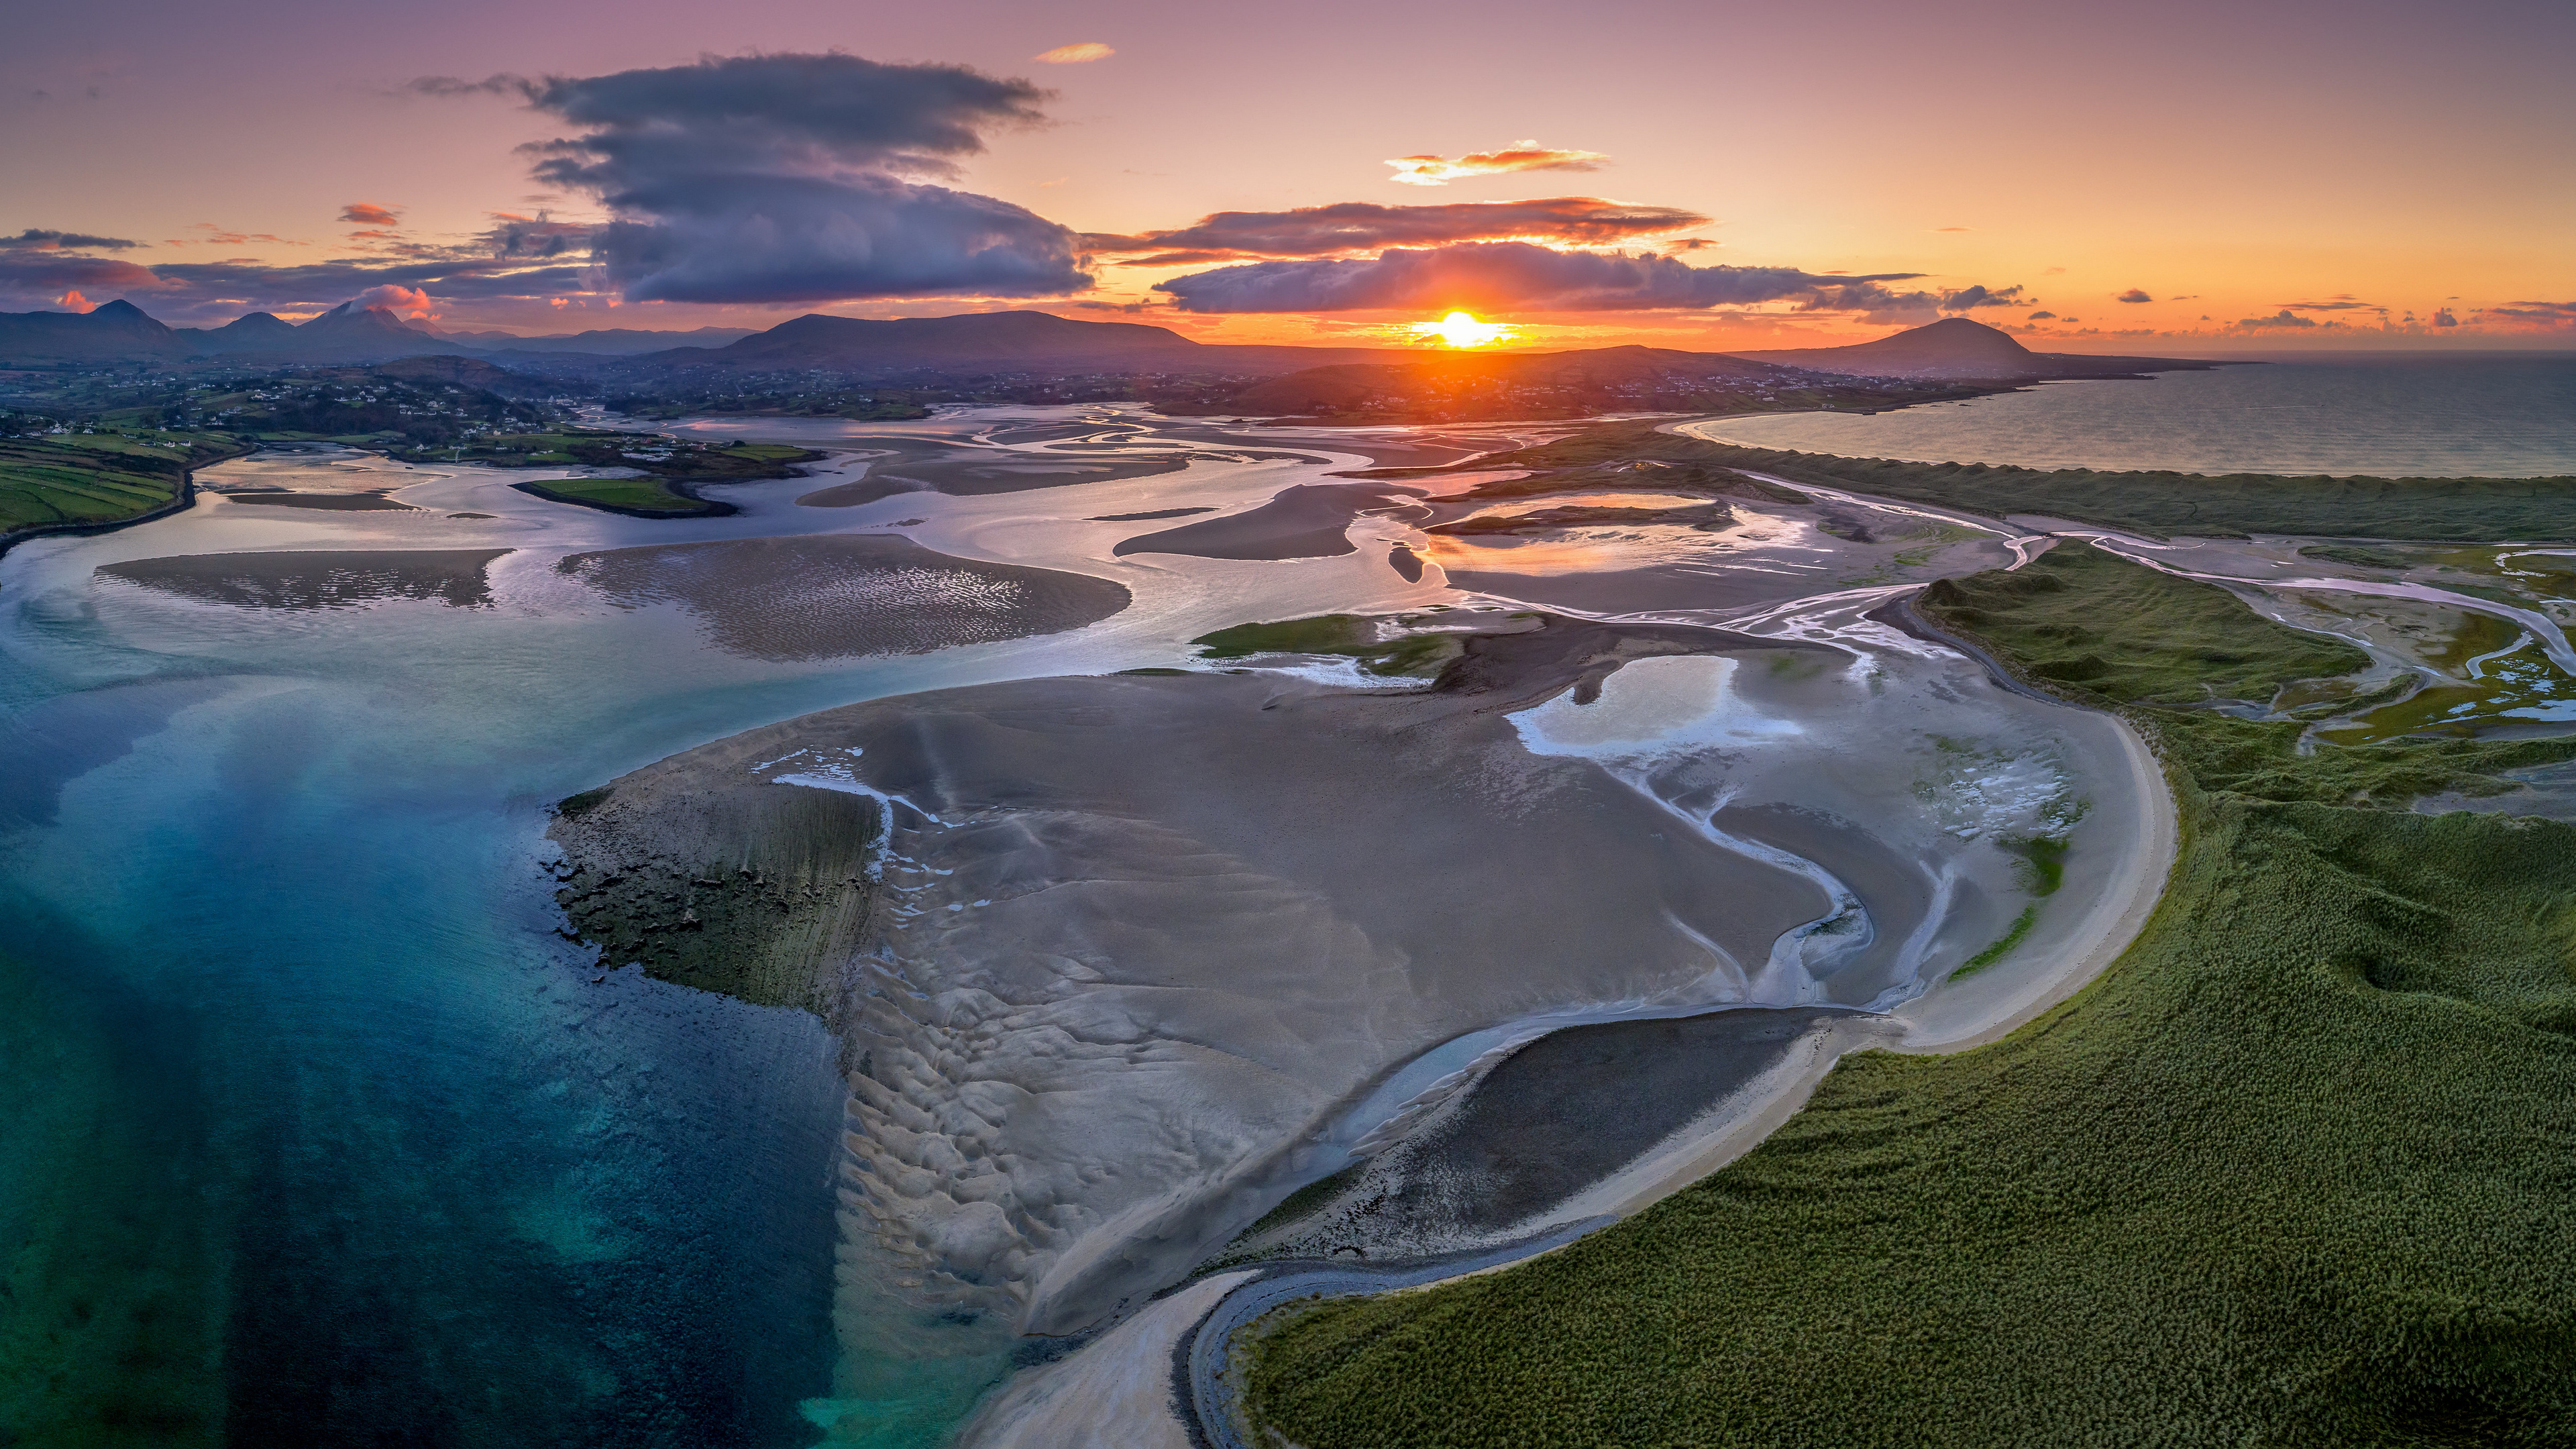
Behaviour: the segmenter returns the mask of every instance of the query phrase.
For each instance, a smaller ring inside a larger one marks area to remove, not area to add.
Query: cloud
[[[1980,307],[1999,307],[2027,305],[2029,301],[2022,296],[2023,288],[2018,285],[1999,289],[1990,289],[1982,285],[1974,285],[1967,288],[1942,292],[1937,309],[1946,313],[1964,313]]]
[[[260,243],[289,246],[307,246],[309,242],[290,239],[267,233],[246,233],[222,228],[208,222],[192,223],[188,229],[205,233],[199,237],[166,239],[165,244],[174,246],[201,245],[239,246]]]
[[[531,217],[510,213],[491,213],[495,226],[481,237],[494,256],[509,258],[544,258],[588,252],[602,228],[600,224],[557,222],[543,215]]]
[[[69,312],[85,314],[93,310],[96,304],[92,303],[79,290],[68,290],[64,295],[57,299],[57,304]]]
[[[408,317],[434,317],[438,315],[436,305],[426,292],[413,288],[390,284],[383,284],[366,289],[351,299],[359,308],[383,308]]]
[[[1081,42],[1054,47],[1031,58],[1036,62],[1051,64],[1077,64],[1094,62],[1112,57],[1117,53],[1110,45],[1097,42]]]
[[[431,76],[412,85],[426,94],[511,93],[581,129],[579,134],[525,146],[538,181],[598,198],[615,216],[587,240],[627,300],[767,304],[931,295],[1044,296],[1088,290],[1077,233],[1011,203],[910,179],[955,175],[955,158],[979,154],[992,130],[1039,123],[1048,93],[1024,80],[993,78],[962,66],[883,64],[838,52],[741,56],[592,77],[498,77],[471,83]],[[513,245],[532,239],[523,231],[507,234]]]
[[[0,294],[29,299],[54,299],[69,288],[102,294],[159,287],[162,283],[152,270],[127,260],[39,250],[31,252],[0,251]]]
[[[2499,322],[2520,327],[2535,327],[2554,330],[2576,328],[2576,302],[2519,301],[2510,305],[2482,308],[2472,317],[2474,322]]]
[[[2027,320],[2035,321],[2055,319],[2058,315],[2050,311],[2040,310],[2028,314]]]
[[[2303,311],[2381,310],[2370,304],[2345,297],[2326,302],[2301,302],[2279,303],[2274,304],[2284,310]]]
[[[379,288],[414,289],[435,300],[534,300],[591,289],[587,266],[540,266],[483,256],[455,256],[399,261],[343,259],[284,266],[242,259],[202,263],[161,263],[149,268],[121,259],[49,253],[0,254],[0,301],[20,304],[49,299],[70,288],[92,297],[123,296],[173,326],[225,321],[251,310],[291,312],[319,310]]]
[[[1541,239],[1598,246],[1706,225],[1708,216],[1676,208],[1632,205],[1588,197],[1560,197],[1525,201],[1396,206],[1351,202],[1273,212],[1222,212],[1205,216],[1191,226],[1127,236],[1093,234],[1084,239],[1096,251],[1143,254],[1125,266],[1174,266],[1249,259],[1323,257],[1402,246],[1424,246],[1470,241]]]
[[[2273,316],[2241,319],[2233,325],[2239,328],[2253,330],[2314,328],[2320,325],[2316,322],[2285,309]]]
[[[2432,325],[2438,328],[2453,328],[2460,325],[2457,318],[2450,309],[2444,308],[2436,311],[2432,319]]]
[[[124,250],[136,248],[142,244],[131,240],[35,228],[29,228],[14,236],[0,235],[0,251],[81,249],[86,250]]]
[[[1390,249],[1374,259],[1267,261],[1197,273],[1155,284],[1186,312],[1251,313],[1404,310],[1620,311],[1650,309],[1691,309],[1793,299],[1813,309],[1855,310],[1900,300],[1875,284],[1916,274],[1829,278],[1786,267],[1693,267],[1673,258],[1644,254],[1568,252],[1519,241],[1462,243],[1423,249]],[[1928,311],[1929,294],[1913,294]]]
[[[2114,299],[2122,303],[2137,304],[2153,302],[2153,297],[2140,288],[2133,287],[2118,296]]]
[[[367,227],[390,228],[400,225],[398,210],[376,203],[361,201],[345,205],[338,216],[340,221]]]
[[[1595,171],[1611,159],[1605,153],[1542,147],[1537,141],[1525,139],[1494,151],[1467,154],[1454,158],[1425,154],[1391,159],[1385,163],[1397,170],[1390,180],[1409,185],[1435,186],[1466,177],[1536,171]]]

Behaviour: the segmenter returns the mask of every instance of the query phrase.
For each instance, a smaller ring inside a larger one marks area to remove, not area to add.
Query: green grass
[[[2040,514],[2149,534],[2237,535],[2263,533],[2454,541],[2576,539],[2576,476],[2538,479],[2311,477],[2245,474],[2214,476],[2152,471],[2042,470],[1984,465],[1850,458],[1732,446],[1655,431],[1653,424],[1627,423],[1591,428],[1547,443],[1470,461],[1476,466],[1578,467],[1641,459],[1751,470],[1780,478],[1993,516]]]
[[[720,511],[719,505],[679,493],[656,478],[567,478],[522,483],[515,486],[527,492],[556,501],[615,509],[645,510],[679,515],[704,514]]]
[[[1292,1313],[1253,1351],[1248,1398],[1258,1418],[1306,1449],[1413,1449],[1417,1446],[2539,1445],[2576,1443],[2576,903],[2576,826],[2483,814],[2417,815],[2394,807],[2435,779],[2480,778],[2570,743],[2408,742],[2297,754],[2298,728],[2137,701],[2247,691],[2310,668],[2318,642],[2248,615],[2204,662],[2225,594],[2063,548],[2060,589],[2019,589],[1993,573],[1961,582],[1978,640],[2037,679],[2079,626],[2108,668],[2064,689],[2122,705],[2165,756],[2184,824],[2180,858],[2161,907],[2123,960],[2074,999],[1998,1044],[1950,1057],[1849,1056],[1796,1116],[1747,1157],[1633,1219],[1510,1271],[1384,1299],[1334,1301]],[[2127,604],[2164,588],[2204,591],[2176,623]]]
[[[139,430],[130,436],[110,433],[0,439],[0,534],[47,526],[112,524],[167,506],[177,498],[190,469],[249,451],[226,435]]]
[[[2222,699],[2267,704],[2284,686],[2302,679],[2346,674],[2368,666],[2368,654],[2350,644],[2290,630],[2263,619],[2234,596],[2220,589],[2121,563],[2086,545],[2068,544],[2051,550],[2020,571],[1934,582],[1921,597],[1925,611],[2005,645],[2031,674],[2101,700],[2188,704]]]
[[[1299,654],[1347,657],[1359,661],[1364,672],[1381,675],[1432,676],[1460,652],[1455,634],[1413,634],[1382,641],[1371,638],[1374,620],[1362,616],[1335,614],[1282,621],[1239,625],[1193,639],[1202,659],[1227,660],[1274,654]]]
[[[2038,912],[2036,905],[2027,906],[2015,919],[2004,935],[1969,958],[1950,974],[1950,981],[1964,978],[1998,962],[2017,948],[2036,924]]]

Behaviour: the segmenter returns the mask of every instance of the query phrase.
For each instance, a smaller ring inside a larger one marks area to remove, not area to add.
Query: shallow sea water
[[[432,469],[369,471],[419,512],[329,513],[245,507],[215,495],[179,517],[112,534],[23,544],[0,575],[0,1074],[13,1099],[0,1131],[0,1441],[157,1444],[679,1445],[932,1444],[1009,1361],[1008,1334],[919,1316],[854,1262],[834,1193],[845,1091],[821,1023],[599,968],[555,931],[544,804],[671,752],[768,721],[855,699],[1001,677],[1168,662],[1178,639],[1290,585],[1272,577],[1192,586],[1181,571],[1126,567],[1138,606],[1094,630],[892,658],[779,661],[738,654],[679,606],[622,607],[552,567],[575,550],[863,527],[914,503],[869,510],[796,509],[810,479],[731,489],[739,518],[662,525],[544,503],[508,489],[513,475]],[[99,566],[224,551],[495,549],[486,591],[188,590],[95,575]],[[1182,493],[1230,504],[1275,483],[1224,469],[1012,498],[944,500],[1009,558],[1015,531]],[[238,471],[263,486],[326,486],[351,460],[265,458]],[[1305,579],[1346,593],[1349,577],[1324,568]]]

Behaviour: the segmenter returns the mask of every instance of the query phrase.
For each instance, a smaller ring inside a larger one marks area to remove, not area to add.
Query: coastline
[[[171,501],[146,512],[119,519],[87,523],[60,523],[35,525],[0,533],[0,558],[20,544],[41,538],[105,534],[182,513],[194,506],[197,491],[193,476],[198,468],[249,456],[258,451],[258,444],[244,445],[239,451],[191,465],[183,471],[179,490]]]

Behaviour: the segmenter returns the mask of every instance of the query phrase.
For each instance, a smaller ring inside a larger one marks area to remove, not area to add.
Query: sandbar
[[[784,661],[912,653],[1079,629],[1127,608],[1132,596],[1122,584],[1081,574],[951,557],[895,535],[819,535],[655,545],[568,555],[556,566],[622,606],[673,602],[698,618],[717,647],[743,656]]]
[[[95,574],[165,593],[232,606],[300,610],[353,607],[391,600],[430,600],[457,607],[484,607],[492,603],[485,567],[510,549],[289,551],[204,554],[129,561],[99,566]]]

